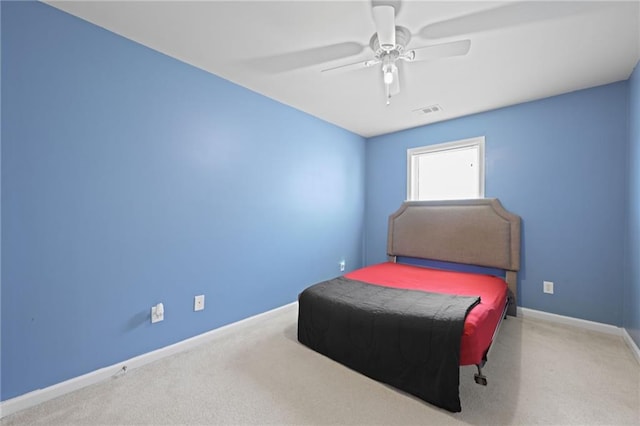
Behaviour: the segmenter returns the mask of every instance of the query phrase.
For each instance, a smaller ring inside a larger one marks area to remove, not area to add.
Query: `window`
[[[480,198],[484,198],[484,137],[463,140],[409,149],[407,153],[407,200],[442,200]]]

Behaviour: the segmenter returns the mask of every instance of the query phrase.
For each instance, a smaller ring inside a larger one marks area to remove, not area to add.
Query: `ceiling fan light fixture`
[[[382,68],[384,83],[388,85],[392,83],[394,79],[394,73],[397,73],[397,67],[395,64],[396,58],[397,60],[397,55],[385,54],[382,59]]]
[[[392,63],[387,63],[383,65],[382,69],[383,75],[383,79],[385,84],[388,85],[392,84],[394,80],[394,73],[397,73],[397,67],[394,63],[390,62]]]
[[[393,72],[390,70],[388,70],[384,72],[384,77],[383,75],[384,82],[385,84],[390,85],[393,81]]]

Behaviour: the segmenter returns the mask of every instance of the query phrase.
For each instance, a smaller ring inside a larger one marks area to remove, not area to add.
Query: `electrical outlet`
[[[163,303],[158,303],[158,304],[152,307],[151,310],[151,323],[155,323],[164,320],[164,308]]]
[[[341,272],[345,271],[346,263],[346,261],[345,260],[341,260],[339,263],[340,270]]]
[[[554,283],[549,281],[543,281],[543,292],[549,294],[554,294]]]
[[[203,295],[199,295],[194,297],[194,311],[200,311],[204,309],[205,305],[205,296]]]

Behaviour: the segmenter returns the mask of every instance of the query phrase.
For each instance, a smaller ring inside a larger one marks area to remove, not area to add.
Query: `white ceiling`
[[[367,45],[375,31],[370,0],[346,1],[237,1],[47,1],[51,5],[161,52],[363,136],[369,137],[595,86],[627,79],[640,58],[640,1],[572,2],[436,1],[397,0],[396,23],[409,29],[413,35],[407,49],[470,38],[471,46],[468,55],[420,62],[400,62],[401,91],[386,107],[381,68],[374,67],[345,72],[321,73],[325,68],[370,59],[374,54]],[[347,53],[355,50],[356,55],[302,67],[305,59],[320,60],[320,54],[335,53],[339,47]],[[412,111],[437,103],[443,111],[426,115]],[[337,44],[334,48],[308,50]]]

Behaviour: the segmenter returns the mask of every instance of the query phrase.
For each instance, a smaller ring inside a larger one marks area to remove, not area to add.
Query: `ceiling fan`
[[[398,62],[409,62],[429,60],[440,58],[466,55],[470,48],[470,39],[438,44],[406,50],[411,38],[411,33],[406,27],[396,26],[395,20],[396,8],[391,2],[373,2],[373,18],[376,29],[370,40],[369,45],[375,54],[371,59],[325,69],[321,72],[343,71],[362,68],[367,68],[379,65],[382,72],[382,78],[385,89],[386,105],[390,104],[391,97],[398,94],[400,90],[398,67]]]
[[[349,58],[360,54],[368,47],[373,51],[373,58],[366,60],[322,69],[323,74],[380,66],[388,106],[392,97],[400,92],[399,72],[398,63],[403,62],[413,62],[465,55],[469,52],[471,41],[467,39],[430,45],[422,47],[407,49],[412,37],[411,33],[407,28],[396,25],[395,18],[401,6],[401,0],[371,0],[373,19],[376,31],[371,37],[368,45],[364,45],[356,41],[349,41],[247,60],[249,65],[268,73],[279,73]],[[521,0],[508,0],[497,6],[477,11],[442,21],[429,23],[414,34],[423,39],[432,40],[455,37],[463,38],[470,35],[572,16],[596,11],[606,6],[606,2],[592,1],[570,1],[544,2]]]

